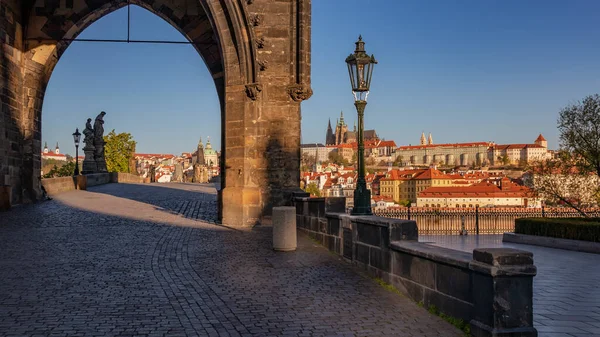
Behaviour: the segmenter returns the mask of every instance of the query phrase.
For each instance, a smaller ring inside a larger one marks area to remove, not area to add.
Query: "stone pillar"
[[[273,226],[273,249],[277,251],[291,251],[296,250],[297,246],[296,223],[296,207],[286,206],[274,207],[272,216]]]
[[[89,174],[97,172],[97,165],[94,156],[95,149],[93,145],[91,144],[86,144],[86,145],[83,149],[85,156],[82,166],[82,174]]]
[[[536,268],[533,264],[533,254],[529,252],[515,249],[503,248],[483,248],[473,250],[473,260],[470,264],[470,269],[474,271],[472,279],[473,299],[473,318],[470,323],[472,336],[477,337],[497,336],[508,337],[537,337],[537,331],[533,326],[533,278],[536,274]]]
[[[106,143],[103,138],[98,138],[100,139],[95,139],[94,144],[95,150],[94,155],[95,163],[96,161],[97,171],[95,171],[99,173],[103,173],[107,172],[107,168],[105,159],[104,154],[104,147]]]
[[[11,201],[10,197],[11,195],[11,191],[10,186],[6,185],[0,185],[0,211],[10,210],[11,206]]]

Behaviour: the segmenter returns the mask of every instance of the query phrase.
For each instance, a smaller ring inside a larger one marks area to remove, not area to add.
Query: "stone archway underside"
[[[284,204],[298,187],[300,154],[300,102],[311,97],[310,80],[310,44],[311,0],[129,0],[131,4],[142,6],[167,21],[193,42],[213,77],[221,103],[223,157],[222,164],[223,184],[220,193],[220,216],[224,224],[241,226],[254,224],[261,216],[270,214],[272,207]],[[20,0],[0,0],[0,39],[2,51],[0,55],[0,185],[10,185],[12,204],[35,201],[41,197],[40,179],[41,155],[41,111],[46,87],[55,65],[72,40],[88,26],[103,16],[128,4],[128,0]]]

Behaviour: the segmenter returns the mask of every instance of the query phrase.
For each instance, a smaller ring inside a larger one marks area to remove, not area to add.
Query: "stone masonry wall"
[[[532,253],[513,249],[499,248],[477,249],[471,254],[438,247],[418,242],[418,229],[415,221],[369,216],[353,216],[339,212],[327,212],[328,198],[296,198],[294,202],[296,207],[297,229],[320,242],[326,247],[367,272],[371,275],[382,279],[417,302],[421,302],[427,307],[434,304],[442,313],[470,322],[472,336],[499,336],[512,337],[537,336],[537,332],[533,325],[533,278],[536,274]]]
[[[132,4],[142,6],[169,22],[190,40],[197,43],[196,48],[204,60],[214,80],[222,107],[222,136],[223,140],[222,189],[219,193],[222,223],[233,225],[252,225],[271,212],[272,207],[289,202],[291,193],[298,191],[300,151],[300,103],[311,96],[310,81],[310,0],[233,0],[229,1],[207,0],[190,1],[180,0],[131,0]],[[45,90],[53,69],[70,42],[61,40],[76,38],[79,33],[99,18],[128,4],[127,0],[116,0],[111,2],[78,0],[68,1],[42,0],[27,2],[3,0],[0,12],[0,30],[3,51],[1,60],[2,116],[0,123],[0,184],[11,185],[14,204],[41,198],[40,172],[41,160],[41,114]],[[23,22],[27,22],[27,32],[22,30]]]
[[[22,47],[22,41],[21,8],[17,0],[4,1],[0,1],[0,137],[0,185],[9,185],[11,190],[11,204],[27,202],[27,196],[22,193],[23,185],[22,177],[25,172],[22,157],[24,141],[24,136],[22,130],[23,121],[22,110],[22,100],[23,86],[21,69]]]

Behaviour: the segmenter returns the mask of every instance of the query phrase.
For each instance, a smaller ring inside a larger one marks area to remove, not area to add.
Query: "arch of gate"
[[[214,81],[221,104],[222,128],[222,188],[219,192],[220,217],[225,224],[241,226],[254,224],[263,215],[269,214],[273,206],[284,204],[291,193],[298,191],[300,152],[300,103],[312,95],[310,87],[310,0],[101,0],[0,0],[0,39],[2,46],[0,57],[0,94],[2,98],[0,120],[0,185],[10,185],[12,203],[30,202],[41,198],[40,170],[41,166],[41,114],[45,90],[55,65],[72,40],[88,26],[103,16],[130,3],[143,7],[167,21],[193,43],[205,62]],[[83,124],[86,117],[96,111],[87,111],[76,124]]]

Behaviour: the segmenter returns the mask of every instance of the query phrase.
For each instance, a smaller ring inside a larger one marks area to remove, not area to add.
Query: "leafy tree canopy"
[[[585,160],[577,162],[579,169],[594,172],[600,176],[600,95],[596,94],[585,97],[582,101],[564,108],[560,111],[558,121],[558,128],[560,135],[561,147],[565,150],[571,152],[576,156]]]
[[[136,143],[130,133],[122,133],[116,134],[114,129],[105,136],[104,135],[105,147],[105,156],[108,172],[129,172],[130,168],[129,164],[135,153]]]

